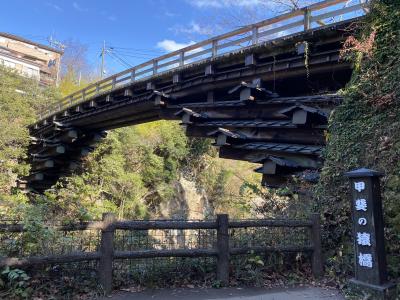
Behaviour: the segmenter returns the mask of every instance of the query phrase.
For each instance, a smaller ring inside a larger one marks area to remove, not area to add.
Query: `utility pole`
[[[60,49],[62,52],[67,47],[59,41],[55,40],[52,35],[48,38],[49,45],[54,48]],[[58,87],[60,77],[61,61],[62,54],[60,57],[58,61],[56,66],[57,70],[56,77],[56,84]]]
[[[81,80],[82,74],[81,73],[83,72],[79,71],[78,84],[79,88],[81,84]]]
[[[101,63],[101,76],[100,78],[102,79],[104,75],[104,67],[105,51],[106,47],[105,45],[105,41],[104,39],[103,44],[101,55],[102,58]]]

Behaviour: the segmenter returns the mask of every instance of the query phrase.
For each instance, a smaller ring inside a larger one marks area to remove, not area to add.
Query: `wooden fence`
[[[81,223],[64,226],[58,226],[56,230],[63,231],[101,230],[100,244],[95,252],[78,252],[60,255],[37,256],[24,258],[0,257],[0,268],[5,266],[16,267],[68,263],[95,260],[99,261],[98,272],[100,282],[106,293],[110,293],[112,289],[113,271],[113,259],[135,259],[169,257],[217,257],[217,279],[226,286],[229,282],[229,270],[230,256],[253,253],[284,252],[307,252],[311,253],[312,272],[315,277],[320,277],[323,271],[320,230],[320,218],[318,214],[312,214],[308,220],[278,219],[236,220],[229,221],[228,215],[224,214],[217,215],[216,220],[208,221],[117,221],[114,215],[110,213],[103,214],[102,221]],[[129,231],[158,230],[168,230],[195,230],[199,229],[216,230],[216,245],[212,248],[180,249],[153,249],[129,251],[120,251],[115,249],[115,241],[114,237],[116,230]],[[266,246],[231,247],[229,241],[229,230],[240,228],[259,228],[262,227],[280,227],[292,229],[297,228],[308,228],[310,239],[308,245]],[[21,233],[27,231],[22,224],[0,224],[0,233]]]
[[[289,12],[254,24],[248,25],[224,34],[216,36],[161,56],[101,80],[69,95],[40,113],[38,117],[39,121],[74,105],[85,102],[101,94],[106,93],[126,85],[132,84],[137,81],[144,80],[169,71],[185,67],[191,64],[214,58],[227,53],[232,53],[239,50],[293,34],[303,32],[330,24],[351,19],[367,12],[369,0],[358,0],[354,1],[344,0],[325,0],[306,7]]]

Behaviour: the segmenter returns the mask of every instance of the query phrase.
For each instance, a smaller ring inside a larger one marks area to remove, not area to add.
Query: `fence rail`
[[[139,80],[143,80],[165,72],[181,68],[188,65],[217,57],[221,55],[259,44],[277,38],[281,38],[296,33],[303,32],[326,25],[328,23],[332,24],[336,22],[352,18],[364,14],[367,9],[368,0],[359,0],[360,3],[354,4],[352,0],[327,0],[269,19],[253,24],[245,26],[233,31],[208,39],[161,56],[141,64],[89,85],[83,89],[69,95],[39,114],[39,120],[45,119],[53,114],[61,111],[78,104],[86,101],[103,93],[110,92],[124,85],[131,84]],[[343,3],[345,7],[337,7]]]
[[[284,252],[311,252],[311,263],[314,276],[318,277],[322,275],[322,262],[320,232],[320,218],[318,214],[312,214],[308,220],[270,219],[229,221],[228,215],[217,215],[216,221],[117,221],[113,214],[108,213],[103,215],[102,221],[82,223],[56,227],[57,230],[68,231],[77,231],[89,229],[101,230],[101,239],[96,252],[76,252],[60,255],[34,256],[24,258],[6,257],[0,257],[0,267],[10,266],[17,267],[66,263],[99,260],[98,273],[103,289],[108,293],[112,290],[113,259],[136,259],[170,257],[217,257],[217,279],[224,284],[229,284],[229,268],[230,256],[253,253]],[[132,251],[118,250],[114,238],[116,231],[165,230],[163,229],[180,230],[204,229],[211,230],[216,230],[216,243],[213,248],[179,249],[139,249]],[[229,230],[248,228],[259,228],[261,227],[277,227],[296,228],[301,227],[308,228],[310,233],[310,240],[308,245],[261,246],[256,245],[237,247],[230,245],[230,237]],[[22,224],[0,224],[0,233],[19,233],[27,231]]]

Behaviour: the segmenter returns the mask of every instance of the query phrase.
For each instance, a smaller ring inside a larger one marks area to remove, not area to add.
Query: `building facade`
[[[39,81],[41,85],[48,86],[53,85],[57,85],[59,77],[60,66],[61,58],[63,51],[43,45],[34,42],[21,37],[6,33],[0,32],[0,65],[15,69],[18,72],[23,76],[35,79]]]

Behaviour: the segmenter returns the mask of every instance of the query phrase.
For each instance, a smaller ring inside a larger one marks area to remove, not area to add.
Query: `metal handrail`
[[[269,40],[277,36],[282,37],[295,33],[304,32],[313,28],[317,28],[325,24],[323,21],[327,19],[345,15],[360,12],[364,14],[367,9],[369,1],[360,0],[359,4],[352,5],[348,6],[350,0],[326,0],[321,2],[253,24],[234,30],[166,54],[123,71],[89,85],[88,86],[65,97],[38,115],[39,120],[45,119],[53,114],[64,110],[74,105],[85,102],[98,95],[104,92],[109,92],[123,85],[145,79],[198,62],[247,47],[256,45]],[[334,6],[342,3],[346,3],[345,7],[335,8]],[[318,11],[322,13],[314,15],[312,14]],[[355,15],[345,18],[350,20]],[[247,42],[247,46],[242,44]]]

